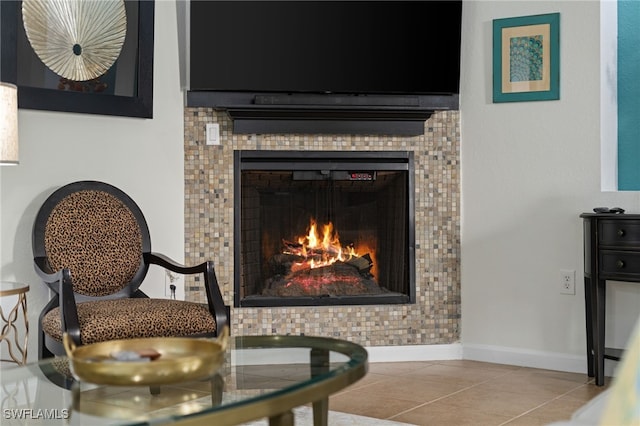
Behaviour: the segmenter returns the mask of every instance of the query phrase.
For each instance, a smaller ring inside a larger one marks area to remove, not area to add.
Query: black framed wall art
[[[146,118],[153,118],[153,64],[155,4],[153,0],[106,0],[98,2],[81,2],[70,0],[65,6],[64,1],[28,0],[21,1],[3,0],[0,4],[0,26],[1,47],[0,80],[16,84],[18,88],[18,108]],[[61,39],[51,39],[57,34]]]

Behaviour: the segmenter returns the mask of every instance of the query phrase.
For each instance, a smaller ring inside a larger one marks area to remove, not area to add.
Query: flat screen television
[[[191,91],[209,91],[338,94],[424,95],[450,95],[459,93],[462,0],[434,1],[213,1],[191,0],[190,7],[189,87]]]

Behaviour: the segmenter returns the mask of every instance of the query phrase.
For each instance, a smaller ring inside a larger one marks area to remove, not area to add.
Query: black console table
[[[595,377],[596,385],[600,386],[604,385],[604,359],[619,360],[622,354],[622,349],[605,348],[605,320],[606,280],[614,280],[628,282],[640,282],[640,214],[584,213],[580,215],[584,223],[584,268],[588,373],[589,377]]]

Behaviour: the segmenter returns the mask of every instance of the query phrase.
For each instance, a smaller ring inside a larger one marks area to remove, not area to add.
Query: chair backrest
[[[139,208],[132,199],[120,190],[106,183],[94,181],[82,181],[69,184],[52,193],[42,206],[36,218],[33,235],[33,251],[35,257],[44,257],[53,271],[70,268],[75,293],[96,297],[121,293],[131,294],[137,290],[148,269],[143,260],[143,253],[151,251],[148,226]]]

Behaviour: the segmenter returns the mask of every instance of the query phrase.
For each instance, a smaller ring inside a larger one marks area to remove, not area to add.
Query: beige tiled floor
[[[486,425],[535,426],[568,419],[574,411],[607,388],[609,381],[608,377],[605,386],[598,387],[586,375],[470,361],[447,361],[387,363],[370,363],[368,375],[344,391],[332,396],[329,404],[331,410],[421,425],[468,425],[479,426]]]

